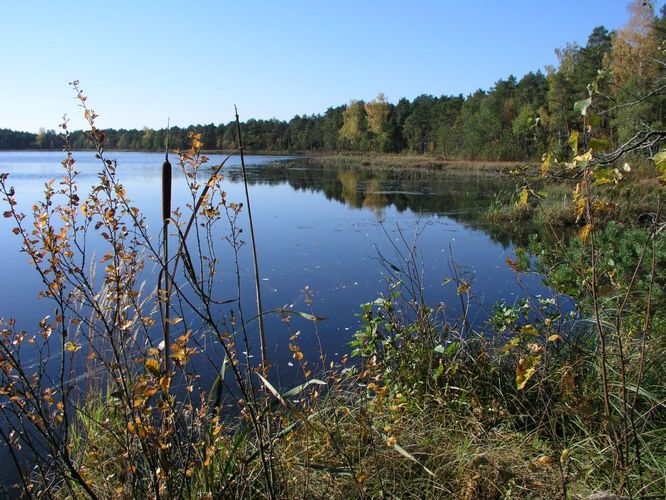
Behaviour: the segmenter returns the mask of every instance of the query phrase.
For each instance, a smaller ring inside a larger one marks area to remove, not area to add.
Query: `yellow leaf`
[[[293,354],[293,358],[298,361],[302,360],[304,356],[302,352],[298,351],[300,352],[296,352]]]
[[[533,356],[527,356],[520,359],[518,364],[515,369],[516,373],[516,384],[518,390],[522,390],[530,379],[534,374],[541,359],[541,355],[535,355]]]
[[[615,205],[611,202],[606,202],[599,200],[598,200],[593,203],[593,208],[596,210],[604,212],[609,212],[613,209]]]
[[[592,158],[592,151],[590,148],[585,154],[579,155],[574,158],[574,161],[590,161]]]
[[[161,377],[159,381],[160,387],[161,387],[163,392],[168,392],[170,385],[171,379],[168,377]]]
[[[536,461],[537,465],[541,467],[547,467],[551,465],[552,465],[553,461],[551,457],[546,455],[543,455],[536,459]]]
[[[576,222],[578,222],[583,215],[585,211],[586,207],[587,199],[586,197],[582,197],[578,199],[576,206]]]
[[[662,150],[653,157],[653,159],[657,168],[658,172],[662,173],[666,171],[666,150]]]
[[[527,346],[530,351],[534,353],[538,353],[543,352],[544,348],[540,345],[535,343],[528,343]]]
[[[562,451],[560,458],[560,462],[563,464],[567,461],[570,455],[570,452],[571,450],[567,448]]]
[[[579,237],[582,242],[585,243],[589,235],[593,228],[593,226],[592,225],[588,223],[580,229],[579,233]]]
[[[578,200],[578,199],[582,193],[582,189],[581,188],[580,183],[577,183],[573,191],[573,199],[574,201]]]
[[[568,138],[568,144],[572,150],[574,154],[576,154],[578,150],[579,131],[575,130],[571,133],[569,140]]]
[[[554,335],[550,335],[547,340],[550,342],[554,342],[562,340],[562,338],[561,336],[557,334],[552,334]]]
[[[515,347],[520,344],[520,339],[519,337],[515,337],[509,341],[503,346],[502,351],[503,352],[508,352]]]
[[[525,325],[520,328],[520,333],[523,334],[535,336],[539,335],[538,334],[538,330],[533,325],[529,324]]]
[[[160,365],[159,363],[156,359],[152,358],[146,361],[145,364],[146,369],[152,374],[156,376],[157,375],[159,375],[160,371]]]
[[[70,341],[68,341],[67,343],[66,341],[65,347],[66,351],[71,352],[77,352],[79,349],[80,351],[80,346],[77,345]]]
[[[541,175],[545,176],[549,171],[551,167],[553,159],[554,159],[553,155],[550,153],[546,153],[542,156]]]
[[[126,330],[130,328],[133,324],[134,322],[135,321],[131,319],[126,321],[120,326],[121,331],[122,330]]]
[[[521,266],[519,262],[517,261],[511,260],[508,256],[505,260],[506,264],[514,271],[517,272],[521,272]]]
[[[528,188],[523,188],[519,196],[518,205],[520,208],[524,208],[527,206],[529,193],[527,189]]]

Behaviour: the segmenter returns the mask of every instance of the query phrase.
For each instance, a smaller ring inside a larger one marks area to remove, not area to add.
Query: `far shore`
[[[248,147],[246,154],[256,156],[285,156],[297,158],[308,158],[326,164],[339,163],[358,164],[365,167],[394,168],[407,168],[428,169],[440,171],[487,173],[507,173],[516,169],[523,169],[527,166],[529,170],[538,169],[539,163],[534,161],[524,161],[516,160],[510,161],[449,159],[434,155],[365,153],[361,152],[355,153],[344,152],[338,153],[279,151],[255,151]],[[4,149],[0,152],[60,152],[63,150],[53,149]],[[133,153],[163,153],[159,151],[148,151],[121,149],[109,149],[106,153],[122,152]],[[203,154],[218,154],[225,155],[238,153],[233,151],[217,150],[202,150]],[[91,149],[73,151],[75,152],[96,152]]]
[[[363,166],[388,168],[392,167],[405,168],[422,168],[441,171],[486,173],[507,173],[514,170],[527,168],[531,170],[538,168],[539,164],[533,161],[499,161],[446,159],[438,156],[422,155],[406,155],[374,154],[312,154],[306,156],[324,163],[359,163]]]

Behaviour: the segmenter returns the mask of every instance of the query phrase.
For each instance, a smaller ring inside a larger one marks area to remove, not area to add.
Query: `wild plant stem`
[[[170,348],[170,294],[171,290],[170,283],[170,276],[168,272],[169,251],[168,246],[168,228],[170,219],[171,207],[172,168],[168,159],[169,137],[168,126],[167,133],[165,150],[165,160],[162,166],[162,216],[163,226],[162,230],[163,244],[163,259],[162,278],[164,282],[159,288],[165,294],[161,298],[158,294],[158,300],[161,304],[160,309],[164,306],[163,323],[163,338],[164,342],[163,359],[164,369],[166,373],[170,373],[170,360],[169,356]]]
[[[585,192],[586,201],[585,206],[587,223],[591,225],[590,238],[591,280],[591,293],[593,301],[594,321],[598,334],[601,352],[600,359],[600,367],[604,407],[604,416],[613,436],[613,443],[615,447],[616,458],[622,465],[624,461],[621,448],[620,438],[612,421],[611,414],[610,394],[608,382],[607,365],[607,352],[606,335],[601,317],[601,307],[599,301],[599,295],[597,270],[596,245],[596,235],[595,220],[590,199],[589,178],[592,173],[588,170],[584,174],[583,184]]]

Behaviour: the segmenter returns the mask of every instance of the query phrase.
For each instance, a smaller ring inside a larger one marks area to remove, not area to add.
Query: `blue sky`
[[[35,131],[41,127],[56,128],[65,112],[70,116],[74,129],[84,126],[67,82],[78,78],[103,127],[126,128],[163,127],[169,115],[173,125],[229,122],[233,117],[233,105],[237,103],[241,118],[288,119],[297,114],[321,113],[329,106],[347,103],[351,99],[371,99],[383,91],[392,103],[403,97],[411,99],[421,94],[468,94],[479,88],[488,89],[499,79],[556,64],[554,49],[572,41],[584,45],[593,27],[603,25],[610,29],[621,27],[628,18],[626,0],[412,0],[406,1],[330,0],[202,0],[198,2],[152,1],[68,1],[0,0],[2,71],[0,82],[0,128]]]

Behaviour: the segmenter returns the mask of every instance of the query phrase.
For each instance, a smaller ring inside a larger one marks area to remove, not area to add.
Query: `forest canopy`
[[[469,95],[445,96],[421,95],[411,100],[403,98],[392,104],[382,92],[370,101],[352,100],[347,104],[331,107],[321,114],[297,116],[288,121],[249,119],[242,124],[244,140],[254,152],[362,152],[428,154],[450,159],[499,160],[537,160],[546,149],[566,157],[570,135],[580,114],[574,110],[574,103],[588,97],[588,84],[597,84],[601,97],[595,101],[602,109],[598,114],[603,135],[612,148],[625,142],[645,128],[663,128],[664,100],[659,82],[665,69],[658,61],[666,39],[666,5],[657,16],[650,2],[636,1],[629,6],[630,17],[625,26],[614,33],[601,26],[592,29],[585,46],[572,43],[555,50],[559,65],[540,71],[530,72],[519,79],[512,75],[498,81],[489,90],[479,90]],[[236,146],[235,122],[224,124],[192,125],[186,128],[174,127],[170,128],[170,144],[175,147],[187,145],[189,132],[200,132],[206,150],[233,150]],[[106,149],[141,151],[159,151],[165,148],[166,129],[105,129]],[[61,149],[62,143],[55,130],[40,130],[38,134],[0,129],[0,149]],[[74,149],[90,149],[94,145],[83,131],[75,131],[70,139]]]

